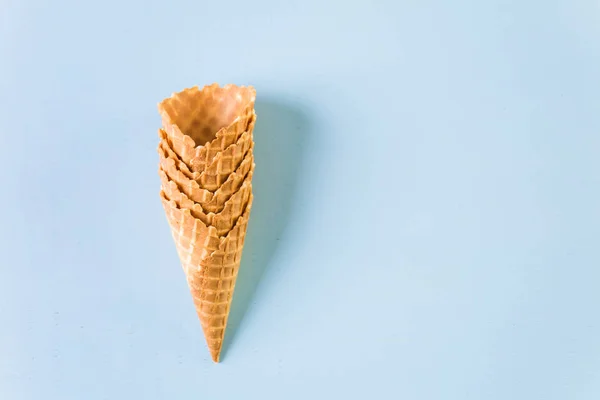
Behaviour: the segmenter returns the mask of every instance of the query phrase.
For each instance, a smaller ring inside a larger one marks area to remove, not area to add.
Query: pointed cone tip
[[[212,360],[216,363],[219,363],[220,349],[218,350],[211,349],[210,351]]]

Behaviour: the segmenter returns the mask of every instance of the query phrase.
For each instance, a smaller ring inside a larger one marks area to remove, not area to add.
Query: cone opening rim
[[[222,135],[242,120],[246,121],[243,131],[245,131],[254,113],[254,105],[256,97],[256,89],[250,85],[244,86],[230,83],[220,87],[218,83],[205,85],[201,88],[197,85],[175,92],[169,97],[162,100],[158,105],[159,111],[167,123],[178,129],[181,134],[190,138],[196,149],[207,145]],[[209,102],[213,107],[193,107],[195,102],[199,102],[204,105]],[[213,108],[218,108],[219,113],[208,113]]]

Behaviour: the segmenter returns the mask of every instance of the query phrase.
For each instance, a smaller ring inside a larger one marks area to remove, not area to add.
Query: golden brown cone
[[[158,148],[159,155],[165,157],[170,158],[174,160],[177,167],[188,179],[195,179],[198,173],[194,173],[189,169],[188,165],[183,162],[178,155],[174,152],[169,143],[169,140],[166,133],[162,127],[158,131],[160,140]]]
[[[212,192],[216,191],[238,167],[244,159],[248,152],[253,149],[253,136],[246,131],[236,143],[216,155],[206,169],[199,172],[190,172],[186,173],[183,171],[191,169],[183,161],[179,161],[177,157],[168,146],[168,142],[162,140],[159,145],[159,154],[161,157],[161,163],[167,157],[171,158],[176,162],[176,167],[182,171],[189,179],[197,181],[201,187]]]
[[[194,217],[201,220],[204,224],[216,227],[218,236],[225,235],[228,231],[232,229],[235,223],[245,209],[251,195],[253,171],[250,171],[240,189],[231,196],[224,205],[222,211],[215,213],[205,211],[201,205],[190,200],[184,193],[180,191],[176,183],[168,179],[169,178],[161,169],[158,174],[161,176],[162,188],[161,197],[168,201],[174,201],[179,208],[184,209],[189,209]]]
[[[253,151],[254,144],[252,135],[247,132],[245,132],[236,143],[228,147],[222,152],[218,153],[200,174],[196,181],[204,188],[213,192],[226,182],[229,176],[237,169],[248,153]]]
[[[200,320],[213,361],[218,362],[221,350],[242,253],[253,197],[251,196],[245,210],[232,229],[224,236],[218,236],[214,227],[205,225],[202,221],[194,217],[189,209],[182,209],[177,206],[174,201],[168,201],[162,198],[162,202],[193,298],[197,313]]]
[[[221,151],[237,141],[240,135],[248,129],[251,122],[255,119],[254,104],[256,93],[255,88],[232,85],[226,85],[220,88],[216,83],[200,89],[196,86],[189,88],[177,93],[159,103],[158,108],[162,118],[164,127],[173,149],[186,164],[191,165],[190,161],[195,158],[199,160],[210,160],[210,155]],[[199,171],[205,161],[197,161],[193,167],[193,171]]]
[[[187,178],[198,182],[199,186],[213,192],[226,182],[229,177],[240,165],[246,156],[253,148],[253,140],[252,136],[245,132],[236,143],[230,146],[222,152],[217,154],[209,165],[201,172],[194,172],[185,174]],[[161,157],[161,163],[163,163],[167,157],[174,160],[177,168],[182,171],[186,168],[185,163],[174,158],[168,156],[173,154],[169,150],[167,142],[161,141],[159,145],[159,154]]]
[[[192,158],[189,162],[192,167],[188,166],[173,149],[171,142],[165,130],[161,127],[158,131],[160,140],[166,153],[177,162],[181,170],[188,178],[197,180],[201,172],[205,170],[219,153],[229,150],[233,155],[240,151],[235,147],[231,149],[228,149],[234,145],[242,143],[241,146],[245,146],[241,139],[247,140],[249,138],[243,134],[247,133],[252,137],[255,121],[255,113],[246,131],[239,135],[235,143],[223,148],[213,146],[206,152],[202,152],[202,158],[198,157]]]
[[[219,155],[227,153],[231,155],[225,157],[229,157],[234,156],[238,157],[245,152],[248,141],[253,143],[253,132],[256,120],[256,116],[254,113],[245,130],[239,133],[237,127],[235,130],[237,134],[230,136],[237,139],[228,145],[229,141],[222,141],[220,146],[204,147],[201,149],[208,149],[206,152],[200,151],[198,156],[193,157],[189,162],[189,167],[191,171],[200,172],[210,170],[212,164],[214,166],[214,161],[218,159]],[[243,151],[239,149],[244,149]]]
[[[252,151],[248,151],[246,156],[235,171],[228,176],[226,181],[219,188],[213,192],[201,187],[198,182],[187,177],[181,170],[183,163],[177,162],[173,159],[167,156],[167,152],[164,151],[165,143],[161,142],[158,149],[160,157],[160,162],[159,175],[161,170],[167,175],[168,179],[176,183],[179,190],[185,194],[188,198],[194,202],[199,203],[206,212],[220,212],[223,208],[226,201],[237,191],[238,191],[249,173],[254,168],[253,155]]]

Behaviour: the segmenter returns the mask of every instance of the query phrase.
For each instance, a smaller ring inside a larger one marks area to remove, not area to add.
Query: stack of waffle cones
[[[226,327],[236,279],[240,263],[248,221],[253,199],[252,180],[254,168],[253,147],[253,130],[256,117],[254,110],[255,88],[230,85],[222,87],[214,84],[201,89],[196,86],[174,94],[158,104],[163,126],[159,131],[160,143],[158,147],[161,185],[160,196],[203,330],[212,359],[218,363]]]

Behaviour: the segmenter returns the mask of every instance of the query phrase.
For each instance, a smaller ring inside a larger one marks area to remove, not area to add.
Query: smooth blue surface
[[[593,400],[600,398],[600,112],[600,4],[596,1],[260,1],[213,2],[0,0],[0,158],[0,399],[380,399]],[[211,82],[253,84],[257,89],[255,204],[222,365],[210,361],[158,195],[157,156],[158,102],[175,90]]]

